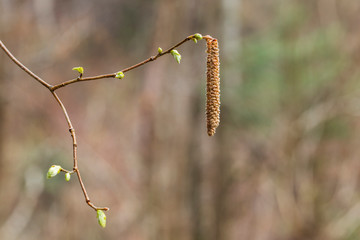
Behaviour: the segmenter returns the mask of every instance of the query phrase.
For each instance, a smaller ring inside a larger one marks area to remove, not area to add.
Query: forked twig
[[[158,54],[150,57],[148,59],[126,68],[116,73],[105,74],[96,76],[86,77],[82,77],[82,72],[78,78],[66,81],[56,85],[52,85],[47,82],[31,71],[26,67],[16,58],[12,54],[3,43],[0,39],[0,47],[14,63],[24,71],[38,82],[48,89],[51,93],[60,106],[67,122],[72,140],[73,146],[73,167],[72,171],[67,170],[63,169],[59,166],[53,165],[56,172],[51,172],[50,177],[55,176],[58,172],[62,171],[70,175],[76,173],[79,182],[86,202],[89,206],[98,212],[98,217],[100,225],[104,227],[105,223],[100,223],[100,218],[103,217],[106,219],[101,211],[106,211],[110,209],[106,207],[97,207],[91,202],[82,179],[78,166],[77,151],[77,143],[75,130],[73,126],[70,118],[64,105],[59,97],[55,92],[56,90],[64,87],[71,84],[79,82],[83,82],[93,80],[98,80],[108,78],[115,78],[119,72],[124,73],[139,67],[155,60],[164,55],[171,53],[175,58],[174,53],[181,57],[175,49],[179,46],[190,40],[196,41],[202,39],[202,36],[199,34],[195,34],[187,37],[185,39],[171,47],[165,51],[163,51],[159,48]],[[208,43],[211,36],[205,36],[204,38]],[[175,59],[179,62],[181,60]],[[50,169],[48,175],[49,178]],[[99,209],[100,210],[100,217],[99,214]]]

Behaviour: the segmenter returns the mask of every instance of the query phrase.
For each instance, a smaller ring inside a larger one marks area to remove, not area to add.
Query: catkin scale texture
[[[207,132],[209,136],[214,136],[216,129],[219,125],[220,121],[220,73],[219,68],[220,64],[219,57],[219,50],[218,43],[217,39],[211,38],[206,38],[207,44],[207,90],[206,114],[207,120]]]

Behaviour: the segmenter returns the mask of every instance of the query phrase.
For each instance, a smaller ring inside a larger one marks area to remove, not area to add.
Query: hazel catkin
[[[207,132],[209,136],[214,136],[216,129],[219,125],[220,121],[220,73],[219,68],[220,64],[219,57],[219,50],[218,43],[217,39],[208,36],[204,39],[206,39],[207,45],[207,87],[206,92],[207,97],[206,106],[207,128]]]

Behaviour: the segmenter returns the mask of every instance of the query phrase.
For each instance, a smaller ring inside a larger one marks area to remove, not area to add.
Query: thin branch
[[[154,56],[152,56],[145,60],[132,66],[131,66],[120,71],[124,73],[134,69],[143,65],[147,63],[155,60],[160,57],[169,53],[174,49],[177,47],[194,38],[194,35],[190,35],[182,41],[171,47],[167,50]],[[89,77],[72,79],[56,85],[50,88],[51,91],[54,91],[58,89],[74,83],[86,81],[103,79],[106,78],[115,78],[116,74],[117,73],[110,73],[112,74],[107,74]]]
[[[54,91],[50,91],[60,106],[65,116],[67,123],[68,123],[69,131],[71,135],[73,143],[73,172],[76,172],[83,194],[85,198],[86,203],[95,210],[104,210],[106,211],[110,209],[106,207],[97,207],[91,202],[89,197],[80,174],[80,171],[78,167],[77,154],[77,143],[75,129],[74,129],[71,121],[66,109],[64,105],[58,96]],[[66,171],[64,172],[68,172],[70,171]]]
[[[35,74],[26,67],[18,60],[17,60],[0,40],[0,45],[1,49],[5,52],[12,61],[33,78],[49,90],[62,109],[64,115],[69,128],[70,133],[72,138],[73,146],[73,169],[74,170],[70,171],[63,169],[61,171],[72,174],[76,172],[84,197],[86,202],[89,206],[95,210],[101,210],[106,211],[110,209],[106,207],[97,207],[91,202],[82,179],[78,166],[77,151],[77,143],[75,130],[73,126],[70,118],[64,105],[61,100],[55,92],[58,89],[77,82],[95,80],[107,78],[114,78],[116,75],[116,73],[107,74],[90,77],[82,78],[82,73],[79,78],[66,81],[57,85],[53,86],[48,83]],[[134,69],[143,65],[149,62],[153,61],[162,56],[171,52],[172,50],[190,40],[196,38],[195,34],[189,36],[180,42],[171,47],[167,50],[149,58],[141,62],[120,71],[124,73]]]
[[[64,114],[69,127],[69,129],[73,129],[73,128],[70,118],[64,105],[60,99],[55,92],[52,92],[52,94],[60,106]]]
[[[38,76],[31,71],[26,67],[18,60],[12,55],[12,54],[6,47],[0,39],[0,46],[3,50],[15,64],[16,64],[23,70],[27,73],[37,81],[50,90],[52,87],[53,86],[49,84]]]

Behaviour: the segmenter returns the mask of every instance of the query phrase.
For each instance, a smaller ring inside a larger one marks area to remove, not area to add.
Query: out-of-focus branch
[[[2,49],[8,56],[11,60],[23,70],[27,73],[37,81],[47,88],[50,89],[51,89],[52,86],[35,74],[26,67],[18,60],[12,55],[12,54],[6,47],[0,39],[0,46]]]

